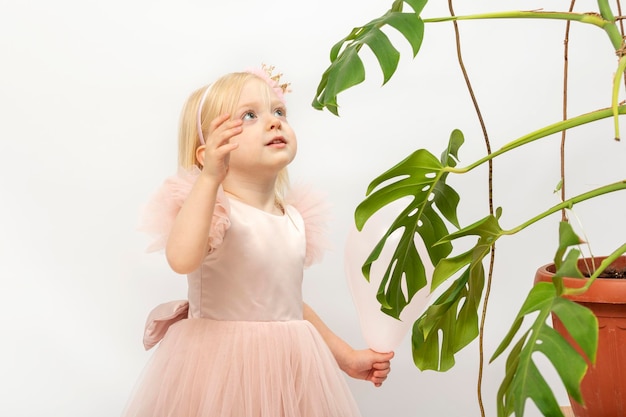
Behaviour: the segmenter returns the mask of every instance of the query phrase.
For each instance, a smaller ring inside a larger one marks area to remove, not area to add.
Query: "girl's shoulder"
[[[139,230],[147,233],[154,238],[147,249],[148,253],[164,249],[175,219],[200,174],[200,169],[195,166],[190,169],[179,168],[176,174],[168,177],[152,196],[144,208],[140,222]],[[221,244],[226,231],[230,226],[230,208],[228,200],[220,186],[218,192],[212,222],[209,240],[210,251]]]
[[[309,185],[299,184],[291,187],[285,198],[285,203],[292,206],[299,212],[303,219],[305,227],[306,245],[306,249],[305,266],[309,266],[322,260],[325,251],[331,248],[330,242],[328,238],[329,229],[328,229],[331,218],[331,207],[326,196]]]

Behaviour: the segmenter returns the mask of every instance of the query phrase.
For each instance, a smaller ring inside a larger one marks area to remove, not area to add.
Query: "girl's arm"
[[[304,306],[304,319],[313,324],[329,347],[339,366],[345,373],[354,378],[359,379],[363,379],[371,382],[377,387],[381,386],[390,371],[390,360],[394,357],[394,352],[382,353],[376,352],[370,349],[358,350],[354,350],[343,340],[330,330],[312,308],[305,303]]]
[[[176,217],[166,245],[166,257],[169,264],[174,271],[181,274],[191,273],[200,265],[207,253],[209,234],[219,186],[225,178],[228,171],[228,163],[230,152],[237,148],[237,143],[231,144],[229,140],[241,132],[242,120],[229,120],[230,115],[224,114],[214,119],[209,126],[209,134],[206,140],[206,144],[197,148],[196,153],[196,159],[203,165],[202,171]]]
[[[220,183],[211,177],[202,173],[198,178],[191,191],[176,217],[166,245],[166,258],[171,268],[177,273],[186,274],[193,271],[200,265],[206,254],[211,223]]]

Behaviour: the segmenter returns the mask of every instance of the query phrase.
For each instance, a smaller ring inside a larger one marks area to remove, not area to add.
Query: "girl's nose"
[[[271,118],[269,122],[269,128],[270,130],[279,129],[281,126],[281,120],[274,116],[271,116]]]

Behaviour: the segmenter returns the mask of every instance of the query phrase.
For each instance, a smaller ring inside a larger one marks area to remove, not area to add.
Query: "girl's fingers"
[[[230,139],[239,134],[242,132],[242,128],[239,124],[238,126],[234,126],[228,129],[224,132],[223,131],[224,137],[220,144],[227,143]]]
[[[216,129],[230,118],[230,114],[222,114],[211,121],[209,127],[209,133],[210,133],[216,130]]]
[[[232,151],[238,147],[238,143],[226,143],[218,148],[215,152],[217,157],[221,158],[222,157],[229,155]]]
[[[229,134],[226,136],[234,136],[231,132],[238,132],[243,122],[241,119],[230,120],[230,114],[222,114],[211,121],[209,128],[209,136],[216,134],[220,135],[225,133]]]
[[[228,114],[222,114],[210,122],[209,131],[206,141],[203,170],[222,178],[228,170],[230,153],[238,147],[238,143],[230,143],[230,139],[241,133],[243,120],[230,120]]]
[[[241,133],[242,129],[239,122],[235,121],[236,124],[233,126],[225,124],[221,126],[219,130],[212,132],[209,136],[207,143],[212,143],[215,148],[223,146],[225,144],[229,143],[229,140],[235,136]]]
[[[372,366],[373,368],[378,369],[389,369],[390,367],[390,362],[375,362]]]

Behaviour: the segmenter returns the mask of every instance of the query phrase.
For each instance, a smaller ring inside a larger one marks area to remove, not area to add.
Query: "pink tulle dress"
[[[188,276],[188,300],[164,303],[153,310],[147,320],[143,343],[147,350],[158,344],[141,377],[122,416],[129,417],[348,417],[360,415],[344,376],[320,334],[303,316],[302,280],[304,267],[317,260],[323,251],[320,236],[323,203],[305,195],[297,196],[286,206],[284,215],[273,215],[226,196],[220,191],[214,215],[209,251],[201,266]],[[168,179],[153,201],[149,229],[161,235],[153,249],[161,248],[172,220],[199,172],[182,172]]]

